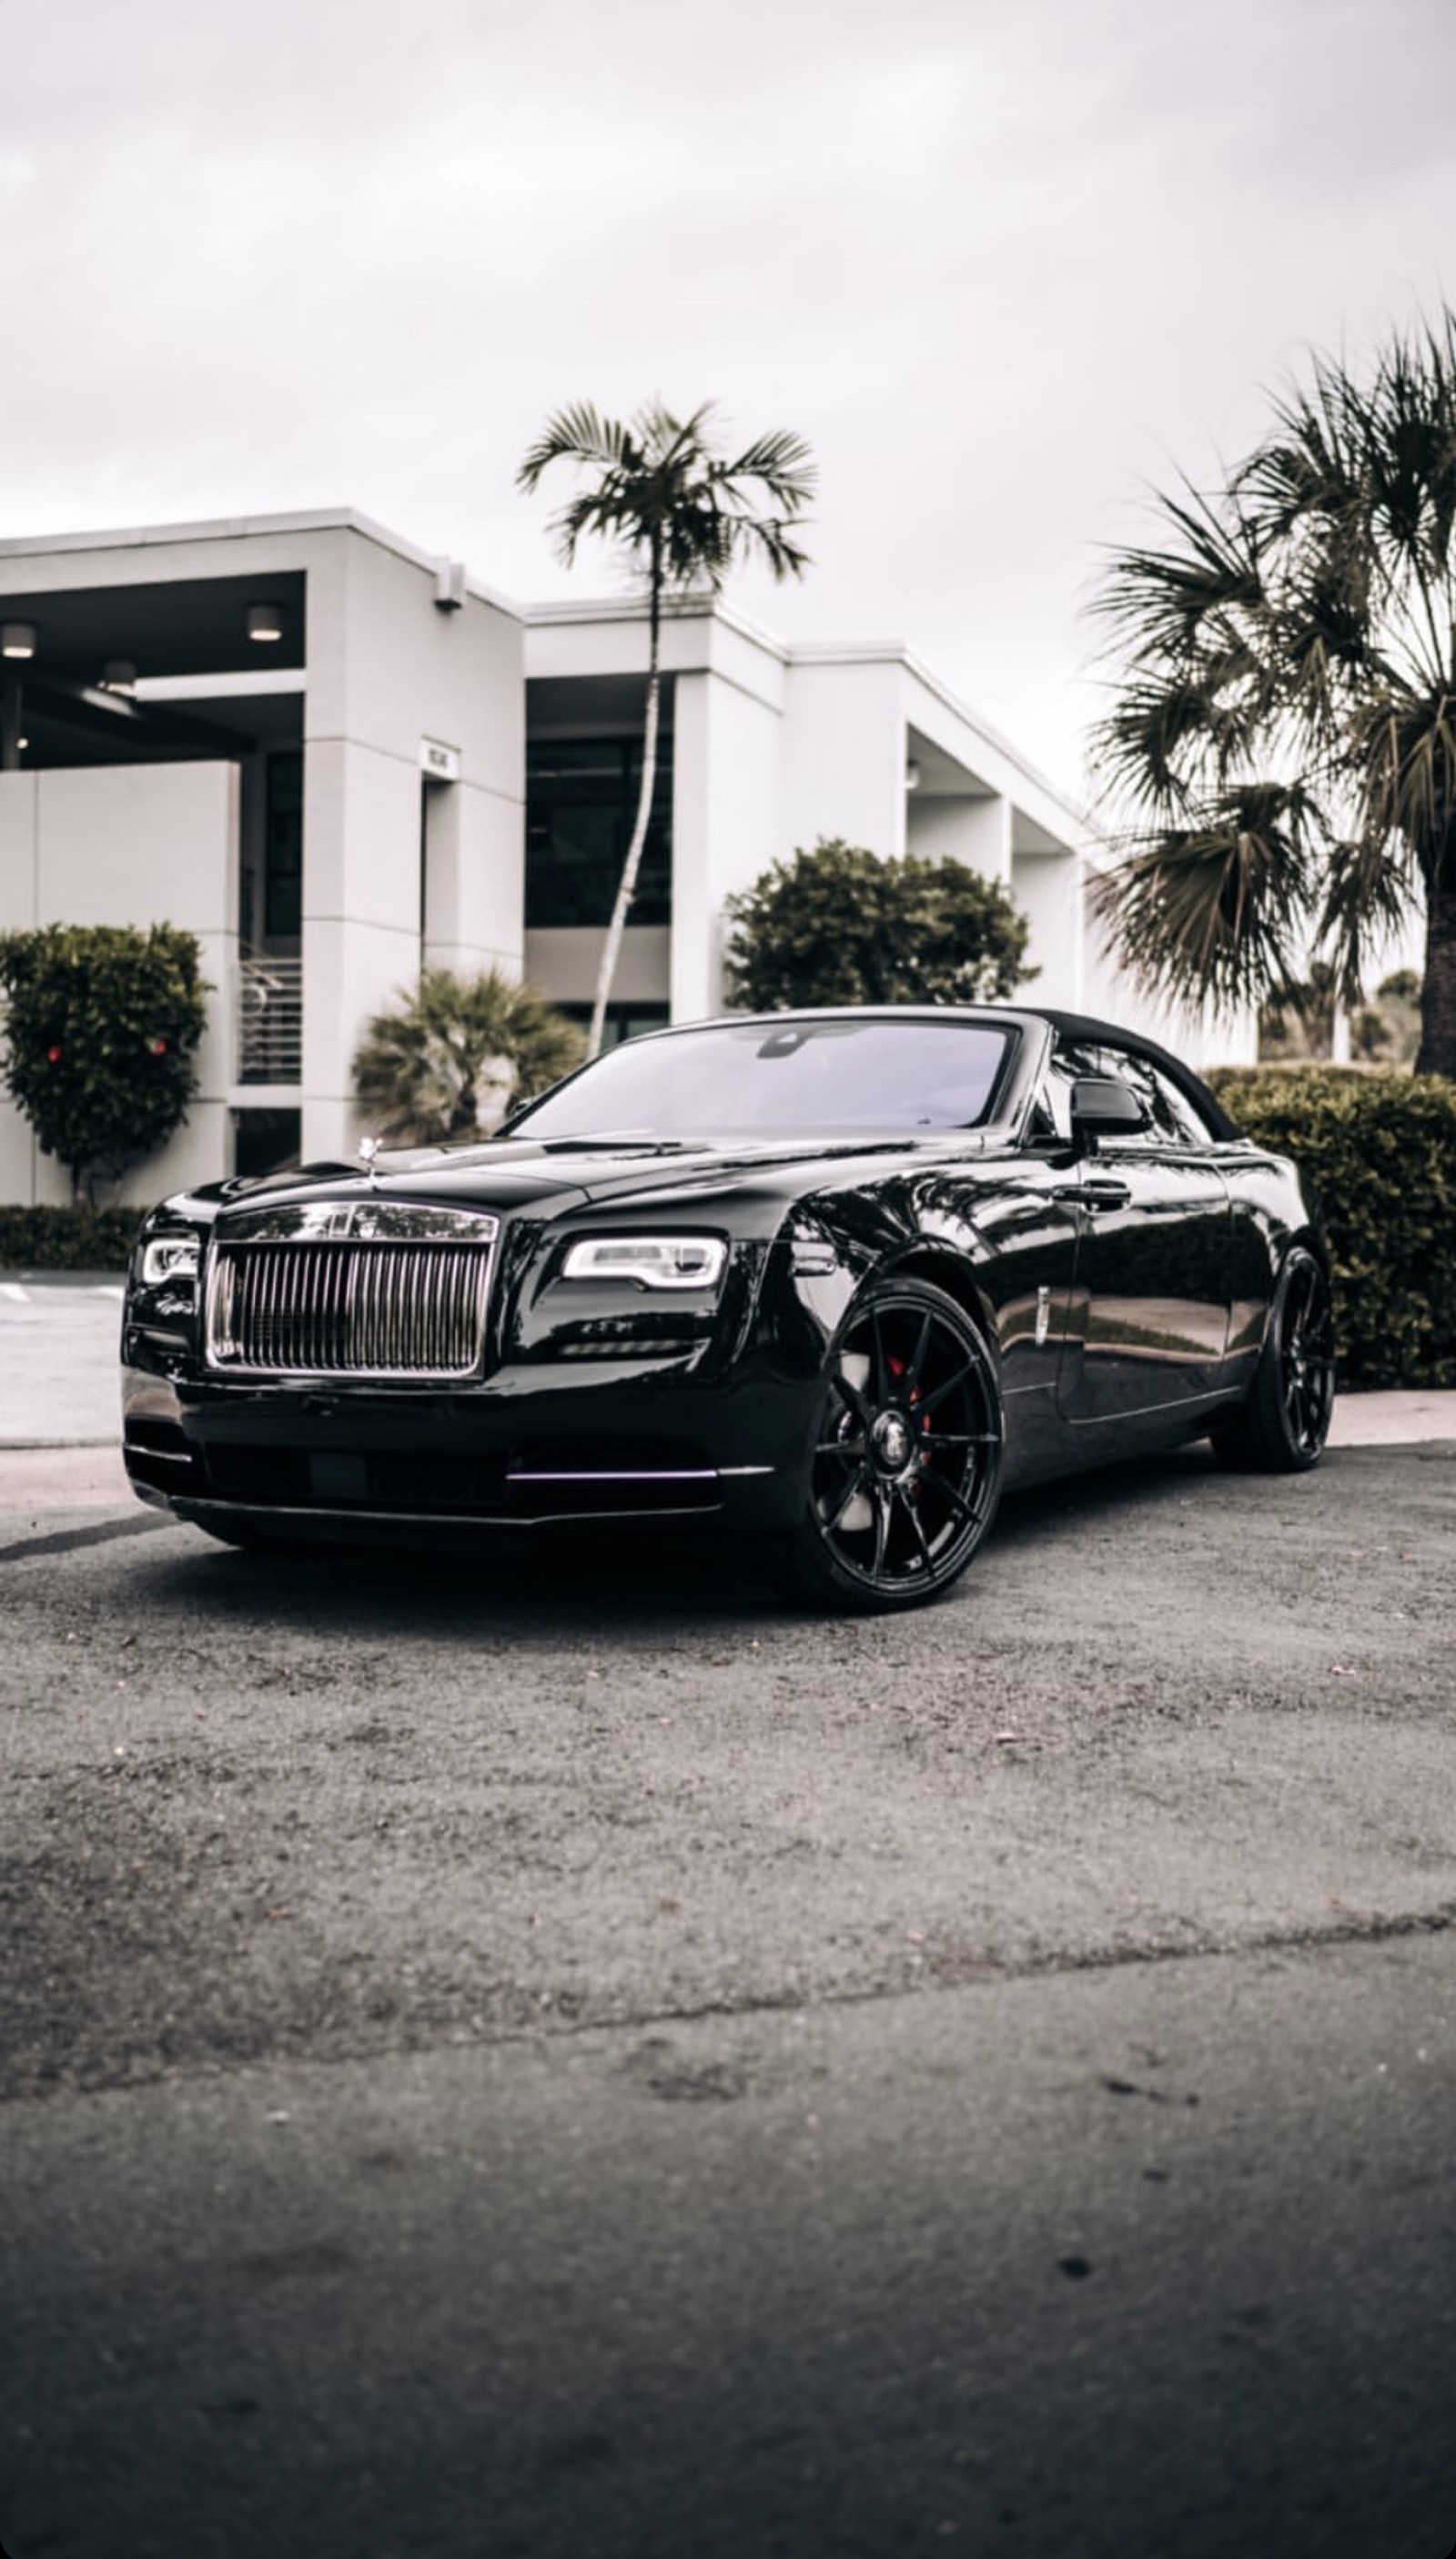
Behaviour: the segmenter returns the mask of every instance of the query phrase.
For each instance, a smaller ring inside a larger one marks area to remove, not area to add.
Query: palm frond
[[[733,460],[711,462],[708,475],[714,483],[733,488],[745,481],[759,482],[774,505],[786,516],[796,517],[812,501],[817,489],[817,473],[805,440],[791,430],[774,430],[758,438]]]
[[[585,402],[555,413],[519,468],[518,485],[534,489],[548,465],[562,460],[589,474],[588,483],[552,517],[549,528],[559,557],[570,565],[589,534],[614,542],[659,591],[682,591],[700,584],[717,591],[734,565],[751,550],[760,553],[777,577],[802,574],[809,556],[786,528],[812,497],[815,476],[804,439],[788,430],[772,430],[731,460],[714,450],[711,439],[716,410],[706,402],[682,418],[656,399],[644,404],[628,426],[605,418]]]
[[[632,430],[619,421],[603,417],[590,401],[566,404],[548,418],[536,442],[528,449],[516,472],[516,487],[532,494],[547,466],[561,459],[617,471],[631,467],[634,442]]]
[[[1312,845],[1320,825],[1319,811],[1298,786],[1261,781],[1238,787],[1190,814],[1190,823],[1138,839],[1114,868],[1094,877],[1091,891],[1092,906],[1119,957],[1152,993],[1178,1001],[1211,1000],[1225,1011],[1256,1000],[1271,987],[1295,981],[1314,875]]]
[[[1221,490],[1204,498],[1187,488],[1161,503],[1162,539],[1114,554],[1096,608],[1115,677],[1112,704],[1093,734],[1093,762],[1123,834],[1124,861],[1097,886],[1095,901],[1125,958],[1163,991],[1236,1000],[1267,993],[1318,939],[1350,1001],[1374,957],[1419,902],[1456,880],[1456,313],[1444,309],[1435,324],[1392,336],[1373,366],[1358,371],[1322,357],[1276,401],[1268,430]],[[1258,812],[1259,789],[1286,795]]]
[[[1407,926],[1418,896],[1418,883],[1412,867],[1383,829],[1359,836],[1333,840],[1326,850],[1324,891],[1317,922],[1317,938],[1328,954],[1340,1002],[1353,1007],[1360,1005],[1373,963]]]

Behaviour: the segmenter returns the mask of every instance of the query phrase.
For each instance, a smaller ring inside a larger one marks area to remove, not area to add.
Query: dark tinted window
[[[553,739],[547,734],[527,743],[525,920],[528,929],[608,924],[636,817],[642,774],[642,740],[625,738]],[[671,864],[672,739],[666,735],[659,742],[651,818],[629,922],[635,926],[667,924],[671,918]]]
[[[264,932],[267,939],[282,941],[301,935],[303,793],[303,756],[298,750],[270,754],[266,764]]]
[[[643,1135],[907,1131],[973,1127],[985,1119],[1014,1035],[1004,1027],[969,1023],[870,1020],[728,1025],[628,1044],[614,1050],[518,1122],[519,1133],[543,1137],[612,1133]]]

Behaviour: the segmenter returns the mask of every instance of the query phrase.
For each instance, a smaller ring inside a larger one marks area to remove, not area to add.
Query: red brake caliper
[[[907,1363],[893,1355],[888,1355],[886,1364],[892,1378],[899,1379],[905,1375]],[[933,1430],[933,1416],[927,1412],[921,1419],[922,1435],[929,1435]],[[919,1499],[920,1486],[918,1482],[913,1481],[903,1488],[906,1498]],[[911,1391],[909,1401],[913,1407],[921,1400],[921,1389],[915,1386]]]

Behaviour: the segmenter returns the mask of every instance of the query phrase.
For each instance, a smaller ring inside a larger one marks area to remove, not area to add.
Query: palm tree
[[[1311,949],[1329,960],[1341,1001],[1353,1004],[1377,951],[1423,909],[1427,944],[1418,1070],[1456,1076],[1456,315],[1446,309],[1437,324],[1391,339],[1366,379],[1326,359],[1276,406],[1271,428],[1220,492],[1158,501],[1165,543],[1115,554],[1099,601],[1119,669],[1112,707],[1095,731],[1092,756],[1112,803],[1124,816],[1120,859],[1093,887],[1093,900],[1132,971],[1161,994],[1229,1006],[1286,993],[1307,977]]]
[[[762,435],[731,459],[720,456],[710,443],[714,408],[706,403],[681,420],[655,399],[627,423],[602,417],[591,403],[576,403],[553,413],[517,470],[517,486],[533,493],[547,467],[564,460],[590,476],[587,484],[554,517],[551,527],[561,560],[571,565],[583,535],[598,534],[617,544],[646,583],[649,614],[649,661],[643,764],[636,818],[599,966],[588,1045],[591,1058],[600,1051],[607,1006],[648,830],[657,765],[660,625],[665,596],[698,585],[718,593],[734,563],[753,553],[766,560],[776,579],[801,575],[809,562],[788,529],[812,497],[815,477],[807,446],[797,434],[781,430]],[[771,512],[755,512],[763,499]]]
[[[539,989],[490,971],[470,979],[442,969],[427,969],[395,1009],[370,1019],[353,1065],[357,1097],[375,1134],[408,1145],[467,1140],[489,1134],[508,1110],[545,1090],[582,1061],[580,1030],[556,1011]]]

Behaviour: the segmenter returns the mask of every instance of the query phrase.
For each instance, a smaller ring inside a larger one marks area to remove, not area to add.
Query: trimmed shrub
[[[951,858],[886,857],[838,839],[820,839],[816,846],[776,862],[746,891],[725,901],[730,932],[724,954],[729,1002],[750,1012],[832,1004],[967,1003],[1003,1000],[1038,972],[1024,964],[1030,926],[1004,887]]]
[[[63,1207],[0,1205],[0,1269],[46,1271],[121,1272],[126,1265],[144,1212],[139,1208],[95,1210]]]
[[[1298,1163],[1326,1233],[1335,1266],[1339,1380],[1345,1388],[1456,1387],[1456,1083],[1440,1077],[1312,1066],[1287,1070],[1222,1069],[1206,1078],[1243,1133]]]
[[[0,935],[0,985],[5,1001],[3,1075],[8,1091],[33,1128],[42,1151],[58,1158],[70,1171],[74,1199],[93,1205],[96,1179],[110,1179],[159,1150],[182,1125],[198,1085],[193,1056],[207,1023],[197,938],[165,924],[150,928],[56,926]]]

